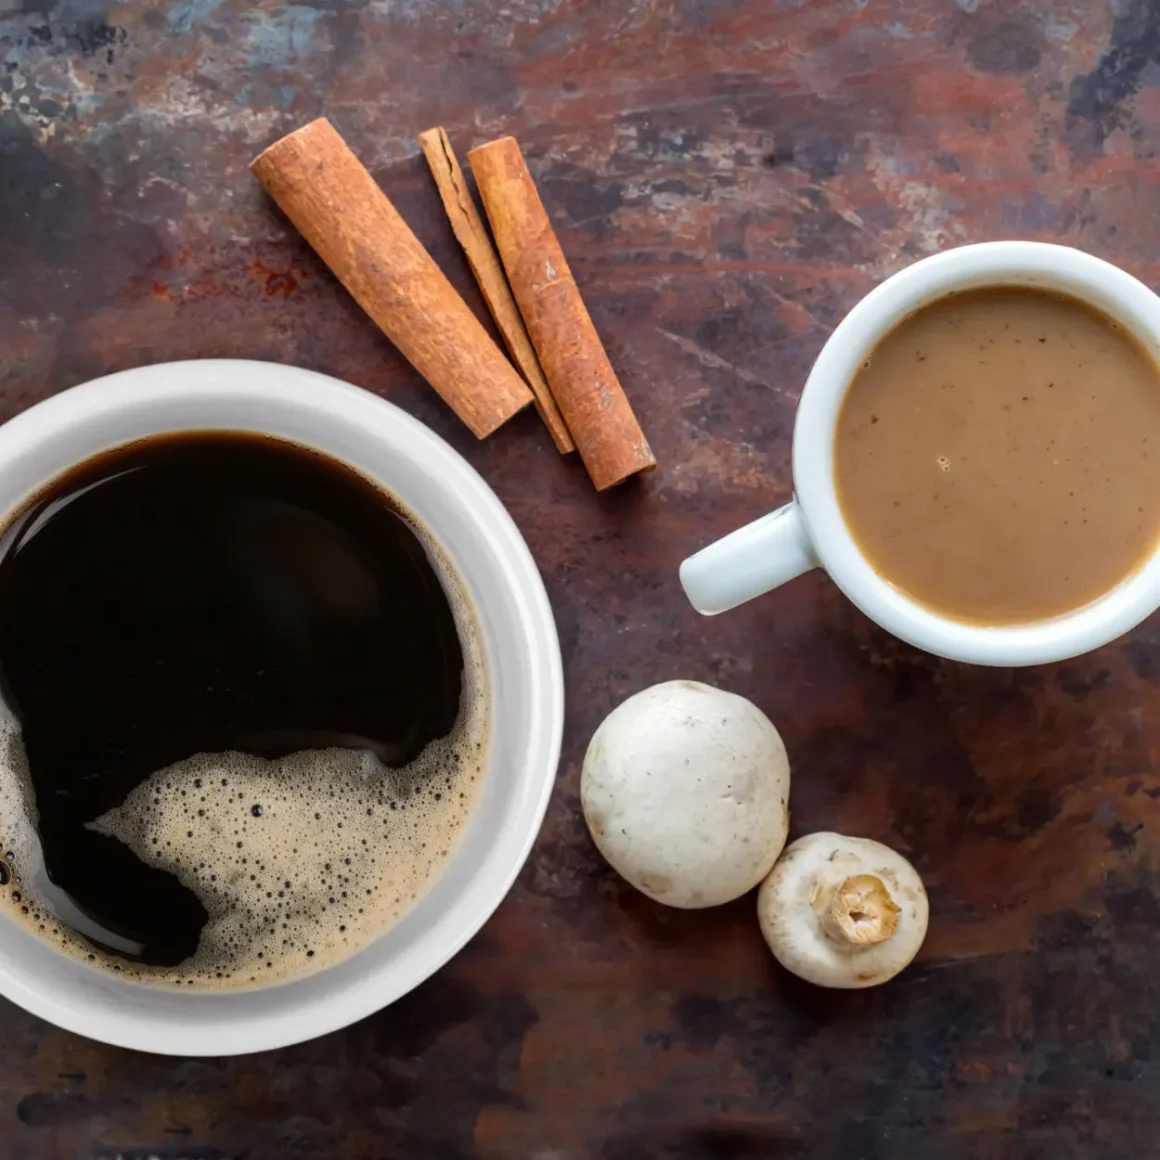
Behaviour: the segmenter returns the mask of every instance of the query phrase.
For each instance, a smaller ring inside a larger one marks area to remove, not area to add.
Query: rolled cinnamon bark
[[[653,469],[657,463],[615,374],[583,302],[515,138],[507,137],[473,149],[468,155],[508,279],[544,371],[574,441],[598,491],[613,486],[632,475]]]
[[[319,119],[274,143],[251,163],[252,170],[290,220],[368,314],[478,438],[483,438],[533,400],[529,389],[366,170],[327,119]]]
[[[418,137],[456,237],[464,251],[481,291],[512,358],[531,388],[537,409],[560,453],[574,451],[574,444],[544,375],[498,257],[481,219],[445,130],[441,126],[420,133]]]

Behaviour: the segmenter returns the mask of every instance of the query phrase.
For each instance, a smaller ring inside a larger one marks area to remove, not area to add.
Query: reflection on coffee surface
[[[1146,559],[1160,535],[1160,369],[1140,344],[1114,321],[1075,299],[1035,290],[1002,287],[953,294],[905,318],[879,342],[849,388],[839,417],[833,454],[840,505],[852,534],[876,571],[904,592],[942,614],[975,624],[1010,624],[1046,618],[1075,609],[1108,591]]]
[[[121,448],[81,465],[51,485],[13,519],[0,542],[0,665],[4,706],[0,767],[0,908],[58,946],[114,973],[164,986],[245,988],[293,977],[339,961],[389,928],[441,871],[474,804],[484,764],[489,713],[480,637],[471,606],[442,551],[408,512],[357,473],[314,452],[262,436],[214,432],[160,437]]]

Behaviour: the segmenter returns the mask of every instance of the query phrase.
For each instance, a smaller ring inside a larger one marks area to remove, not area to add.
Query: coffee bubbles
[[[278,981],[339,960],[381,934],[409,909],[444,865],[474,802],[482,769],[481,671],[474,672],[463,722],[449,738],[431,742],[412,764],[398,771],[385,768],[372,753],[341,748],[302,752],[271,761],[237,752],[198,756],[160,771],[133,791],[123,804],[94,821],[93,828],[122,842],[143,862],[174,875],[199,898],[208,915],[196,953],[177,970],[137,969],[141,976],[177,983],[230,986]]]

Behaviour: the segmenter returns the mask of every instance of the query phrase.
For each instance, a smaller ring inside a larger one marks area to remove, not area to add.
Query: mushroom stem
[[[834,890],[830,904],[823,914],[823,923],[828,934],[839,941],[858,947],[867,947],[882,943],[891,938],[895,931],[900,910],[883,881],[875,875],[863,874],[845,878]]]

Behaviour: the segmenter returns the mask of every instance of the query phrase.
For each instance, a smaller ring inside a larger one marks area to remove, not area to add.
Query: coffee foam
[[[175,968],[152,967],[105,954],[71,929],[68,899],[60,899],[43,874],[30,778],[17,723],[0,704],[0,851],[15,877],[0,893],[0,906],[67,953],[131,979],[165,987],[242,990],[299,977],[330,966],[378,938],[408,911],[442,871],[474,806],[485,767],[491,710],[481,639],[473,610],[442,550],[412,521],[444,583],[460,638],[464,667],[459,716],[449,736],[432,742],[407,766],[392,770],[367,751],[340,748],[304,751],[272,761],[237,752],[196,755],[159,771],[137,786],[120,805],[90,823],[91,828],[125,843],[145,863],[172,873],[200,899],[209,916],[195,954]]]
[[[0,702],[0,857],[5,865],[0,870],[0,880],[11,879],[8,884],[12,892],[9,896],[20,913],[32,914],[21,887],[40,863],[40,844],[37,832],[38,820],[25,752],[20,739],[19,725],[6,705]],[[0,903],[6,897],[0,893]]]

